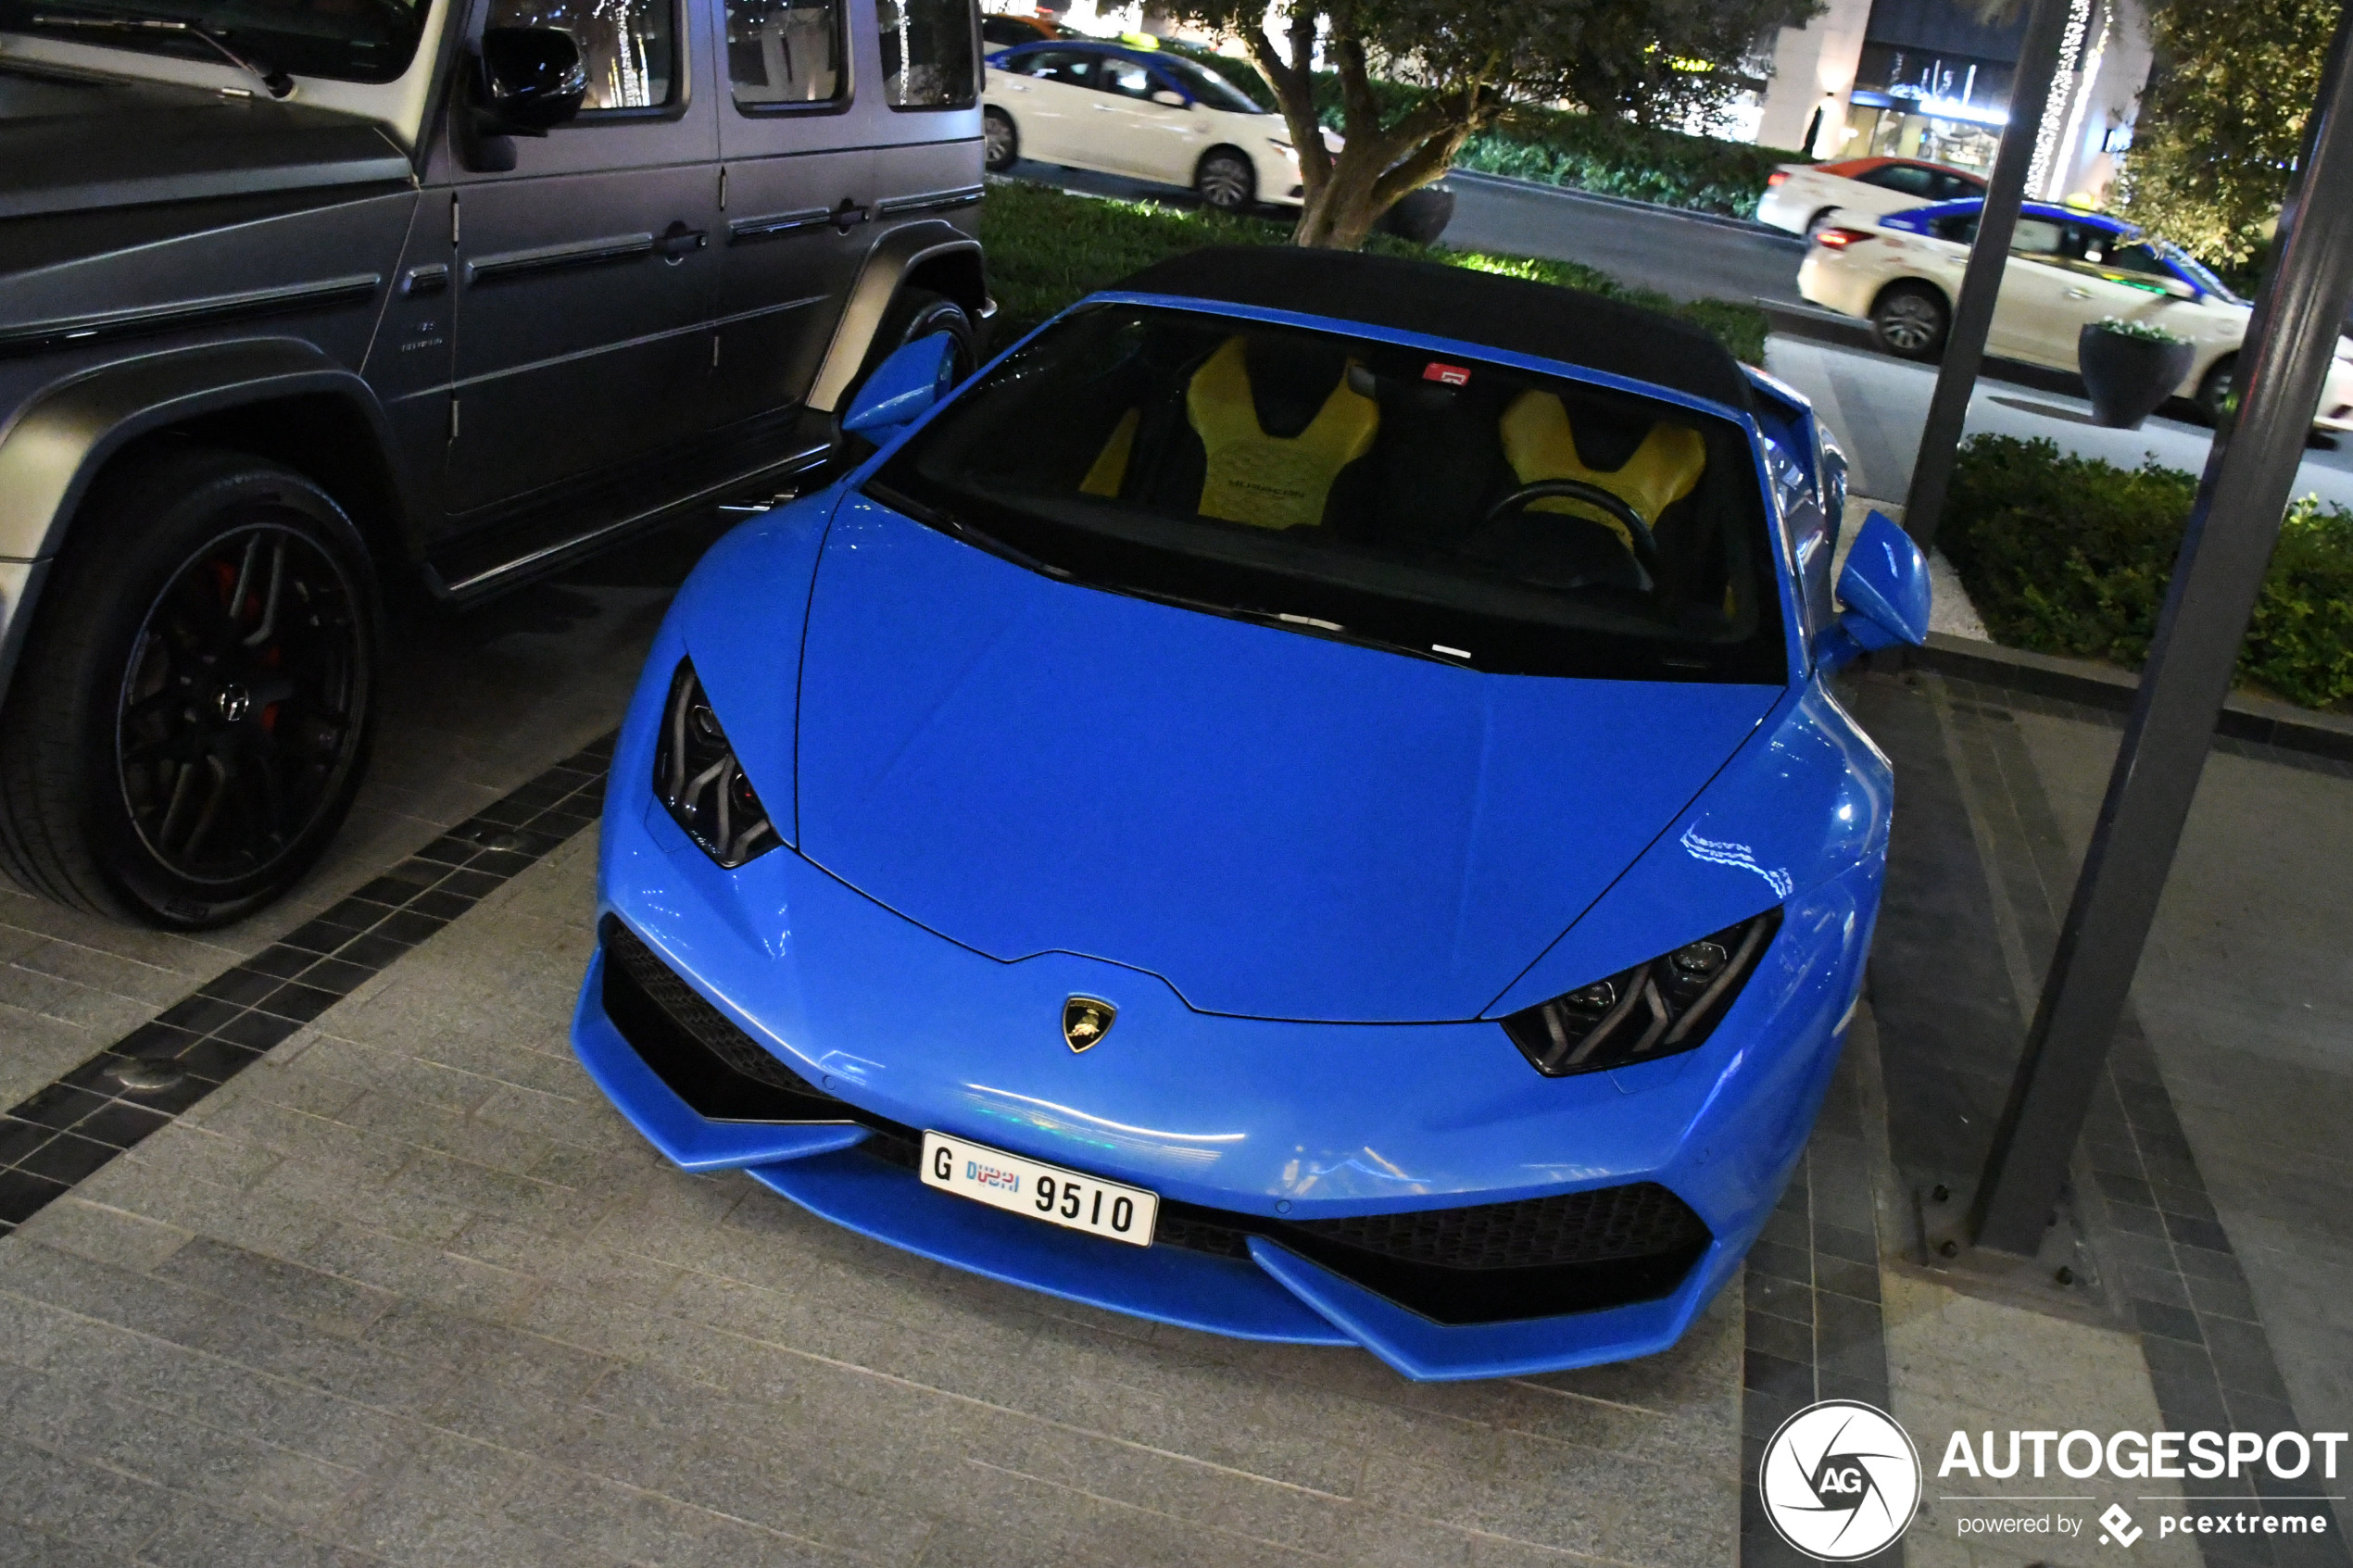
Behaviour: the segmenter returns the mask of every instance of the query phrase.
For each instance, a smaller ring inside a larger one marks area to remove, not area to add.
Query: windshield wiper
[[[260,81],[273,99],[283,99],[293,92],[296,83],[291,76],[235,49],[210,28],[181,19],[115,14],[84,16],[36,13],[28,19],[35,26],[122,31],[169,32],[191,37],[209,47],[228,63]]]

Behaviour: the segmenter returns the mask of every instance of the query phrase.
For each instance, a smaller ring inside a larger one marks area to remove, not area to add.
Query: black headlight
[[[1738,994],[1780,922],[1778,906],[1747,921],[1503,1019],[1504,1029],[1539,1072],[1554,1077],[1606,1070],[1691,1050],[1702,1044]]]
[[[782,842],[765,809],[739,764],[689,660],[681,659],[673,677],[655,749],[652,787],[674,821],[722,867],[734,869]]]

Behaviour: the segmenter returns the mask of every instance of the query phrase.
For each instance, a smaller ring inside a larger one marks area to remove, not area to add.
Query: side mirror
[[[484,29],[479,53],[483,107],[497,122],[497,132],[543,136],[549,128],[573,119],[582,106],[588,89],[585,65],[576,38],[561,29],[540,27],[494,27]]]
[[[449,131],[453,150],[463,168],[479,172],[505,172],[517,166],[511,135],[544,137],[551,126],[567,121],[577,113],[586,94],[585,69],[576,39],[559,28],[484,28],[478,50],[468,56],[450,113]]]
[[[1917,646],[1924,644],[1930,624],[1931,593],[1925,558],[1909,536],[1883,514],[1873,510],[1861,528],[1837,584],[1837,596],[1843,608],[1836,622],[1818,636],[1815,653],[1826,669],[1837,669],[1862,654],[1903,644]]]
[[[842,431],[859,433],[878,440],[889,432],[912,421],[939,402],[954,385],[954,341],[947,332],[937,332],[903,345],[884,360],[858,391],[841,420]]]
[[[1182,94],[1171,89],[1162,88],[1151,93],[1151,101],[1161,106],[1182,109],[1191,106]]]

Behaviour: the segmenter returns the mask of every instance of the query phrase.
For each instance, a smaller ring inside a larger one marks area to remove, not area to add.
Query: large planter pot
[[[1431,184],[1406,194],[1383,215],[1378,227],[1394,235],[1416,244],[1432,244],[1442,234],[1451,220],[1456,204],[1453,190],[1443,184]]]
[[[2159,342],[2114,332],[2096,322],[2081,328],[2078,342],[2079,365],[2098,422],[2104,426],[2134,430],[2175,391],[2195,359],[2193,344]]]

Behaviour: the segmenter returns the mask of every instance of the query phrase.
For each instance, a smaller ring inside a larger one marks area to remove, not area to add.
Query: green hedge
[[[1771,169],[1780,163],[1810,161],[1804,153],[1639,126],[1615,115],[1595,115],[1526,106],[1514,108],[1497,126],[1470,137],[1454,159],[1457,168],[1561,185],[1663,205],[1743,218],[1752,217]],[[1386,118],[1403,113],[1419,97],[1419,91],[1408,85],[1378,80],[1373,84]],[[1326,122],[1340,128],[1338,77],[1326,74],[1318,82],[1318,106]]]
[[[2144,662],[2197,486],[2196,476],[2149,463],[2134,470],[2061,453],[2052,441],[1980,434],[1962,446],[1939,540],[1992,633],[2000,642],[2046,652],[2098,658],[2137,669]],[[2353,697],[2353,512],[2307,497],[2290,508],[2238,661],[2239,680],[2309,708],[2341,707]]]
[[[1093,198],[1023,182],[992,182],[982,208],[981,226],[991,285],[1002,311],[993,336],[1004,344],[1088,293],[1108,287],[1130,273],[1169,256],[1211,245],[1288,244],[1288,228],[1264,220]],[[1366,250],[1464,265],[1602,294],[1680,317],[1712,332],[1744,362],[1762,364],[1768,319],[1754,307],[1710,300],[1680,306],[1661,293],[1622,285],[1605,274],[1572,262],[1493,255],[1416,245],[1382,234],[1367,244]]]

